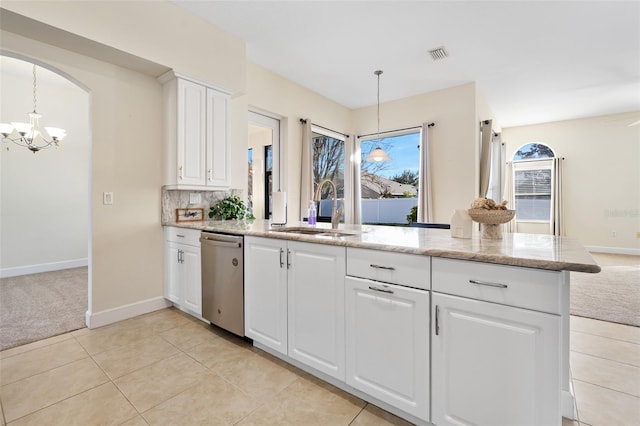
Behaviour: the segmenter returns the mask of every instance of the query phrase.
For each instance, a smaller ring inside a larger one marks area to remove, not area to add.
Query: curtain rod
[[[420,129],[423,127],[421,126],[412,126],[414,127],[409,127],[405,128],[386,131],[373,133],[362,135],[358,135],[357,137],[358,139],[364,137],[376,135],[381,134],[393,133],[406,130]],[[427,125],[427,127],[432,127],[436,124],[432,122]]]
[[[351,137],[350,136],[341,132],[322,126],[318,125],[314,123],[311,123],[313,126],[327,130],[341,135],[347,138]],[[307,119],[299,118],[300,123],[305,124],[307,123]]]

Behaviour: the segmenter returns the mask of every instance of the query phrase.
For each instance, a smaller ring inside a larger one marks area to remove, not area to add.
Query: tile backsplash
[[[223,191],[203,190],[186,190],[166,189],[166,187],[162,187],[162,208],[161,219],[163,224],[175,222],[176,218],[176,208],[204,208],[205,221],[208,217],[209,208],[213,206],[226,197],[230,195],[236,195],[243,198],[243,190],[233,189]],[[199,194],[202,202],[195,204],[190,203],[191,194]]]

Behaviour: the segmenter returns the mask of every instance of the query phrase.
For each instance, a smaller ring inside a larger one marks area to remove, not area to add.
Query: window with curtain
[[[513,186],[516,215],[516,221],[527,222],[550,222],[552,218],[554,190],[553,185],[553,159],[555,155],[552,149],[546,145],[538,143],[530,143],[520,148],[513,157]]]
[[[321,192],[321,201],[318,208],[318,218],[321,220],[328,217],[330,221],[332,206],[332,197],[335,196],[338,200],[338,207],[342,207],[344,196],[345,140],[334,134],[330,135],[319,130],[313,128],[311,141],[312,147],[313,191],[315,193],[318,184],[325,179],[333,181],[336,186],[337,194],[332,194],[332,190],[330,185],[324,185]],[[308,205],[302,199],[303,205]]]
[[[361,222],[369,224],[402,225],[408,225],[408,216],[415,215],[418,203],[418,188],[420,176],[419,169],[419,157],[420,131],[406,134],[396,135],[379,139],[365,140],[361,142],[361,168],[360,172],[361,190]],[[383,148],[391,158],[390,162],[367,162],[366,158],[377,147]]]

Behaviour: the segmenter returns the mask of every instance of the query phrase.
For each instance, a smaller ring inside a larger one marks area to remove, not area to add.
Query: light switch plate
[[[189,203],[192,204],[201,204],[202,202],[202,197],[200,193],[190,193],[189,198]]]
[[[113,192],[103,192],[103,205],[113,205],[113,196],[114,198]]]

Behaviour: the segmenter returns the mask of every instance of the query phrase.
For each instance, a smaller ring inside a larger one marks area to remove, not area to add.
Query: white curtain
[[[553,159],[552,180],[552,216],[550,222],[550,235],[560,236],[564,235],[564,219],[563,196],[563,159],[556,157]]]
[[[345,223],[361,224],[361,152],[360,145],[355,136],[345,138],[345,157],[347,161],[345,165],[346,170],[345,177],[345,189],[350,192],[349,196],[344,201],[345,219]]]
[[[489,184],[489,188],[486,196],[499,203],[504,199],[503,190],[505,182],[504,180],[506,163],[505,159],[506,153],[506,146],[501,140],[501,134],[497,133],[492,136],[491,141],[491,156]]]
[[[514,181],[513,168],[512,162],[507,162],[505,167],[505,171],[504,198],[508,201],[507,205],[509,209],[515,209]],[[504,231],[510,233],[517,232],[517,227],[516,218],[515,218],[504,225]]]
[[[479,197],[486,197],[489,187],[491,164],[491,151],[492,129],[492,120],[484,120],[482,123],[481,131],[479,175]]]
[[[420,149],[419,152],[420,157],[419,170],[418,207],[417,222],[431,222],[433,217],[432,208],[432,202],[431,179],[430,175],[431,169],[430,164],[429,131],[429,123],[423,123],[422,125]]]
[[[307,215],[308,202],[313,198],[313,187],[314,183],[313,170],[312,145],[311,140],[312,136],[311,123],[311,119],[306,119],[306,122],[302,122],[301,151],[301,175],[300,198],[300,220]]]

